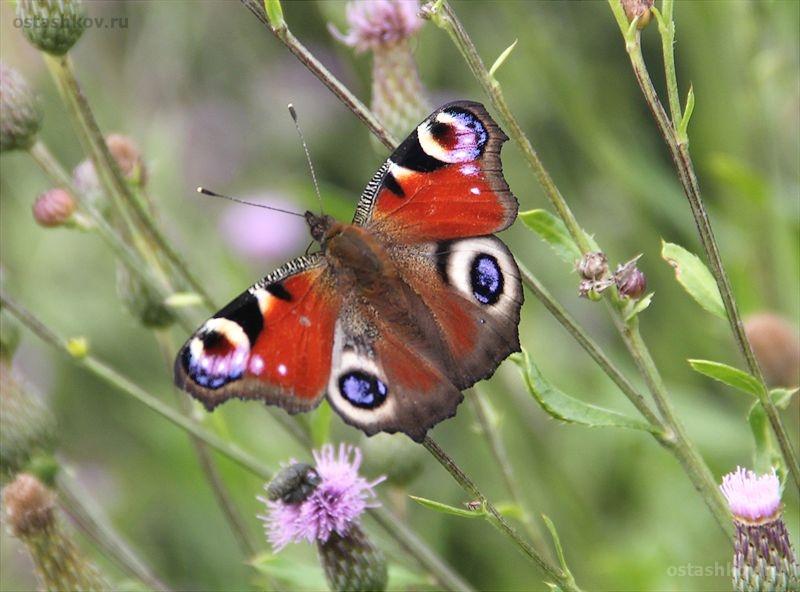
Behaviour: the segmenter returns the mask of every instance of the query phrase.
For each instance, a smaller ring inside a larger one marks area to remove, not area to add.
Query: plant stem
[[[246,558],[254,556],[256,548],[252,541],[247,528],[231,498],[230,492],[221,477],[218,468],[205,443],[195,435],[189,434],[200,467],[220,509]],[[168,371],[171,371],[175,348],[167,331],[155,331],[155,336],[163,357],[167,365]],[[190,418],[192,411],[191,402],[182,394],[173,389],[179,407],[184,417]]]
[[[510,525],[491,503],[472,480],[468,477],[458,465],[430,436],[426,436],[422,444],[470,496],[479,501],[488,513],[487,518],[491,524],[510,539],[521,551],[538,565],[547,575],[555,580],[566,591],[576,592],[580,590],[570,575],[553,566]]]
[[[666,81],[667,93],[673,122],[680,122],[682,118],[681,108],[676,73],[674,57],[675,27],[673,16],[674,0],[662,0],[661,19],[658,18],[659,30],[662,42],[662,50],[664,57],[665,77]]]
[[[129,546],[114,530],[95,503],[91,503],[86,492],[81,490],[69,473],[69,469],[60,470],[57,480],[56,487],[63,509],[73,520],[81,531],[98,545],[121,569],[153,590],[169,591],[169,587],[156,577]]]
[[[392,150],[397,144],[396,139],[383,127],[379,121],[349,89],[336,79],[315,56],[308,51],[297,38],[293,35],[284,22],[274,25],[268,19],[262,2],[258,0],[241,0],[242,4],[254,14],[258,20],[262,22],[287,48],[304,65],[338,98],[361,120],[384,145]]]
[[[490,416],[490,407],[481,389],[476,385],[467,394],[467,399],[472,407],[482,432],[486,439],[491,453],[499,469],[512,502],[516,505],[522,515],[522,522],[533,545],[542,557],[552,559],[549,548],[542,533],[538,527],[538,523],[533,521],[527,508],[518,482],[516,478],[504,443],[497,427]]]
[[[520,149],[528,165],[534,173],[547,198],[563,222],[575,242],[583,253],[589,252],[591,248],[589,242],[564,198],[507,104],[501,87],[497,80],[491,75],[481,59],[474,44],[448,3],[445,1],[436,3],[422,14],[429,18],[449,35],[457,48],[464,58],[473,75],[489,97],[504,124],[504,128]]]
[[[134,383],[91,355],[76,358],[70,354],[66,340],[54,333],[31,313],[7,295],[4,291],[0,290],[0,304],[21,323],[46,343],[67,354],[76,362],[113,387],[134,398],[180,428],[195,436],[211,448],[225,456],[264,481],[269,481],[274,473],[256,458],[233,444],[208,431],[195,421],[182,415]],[[426,543],[417,537],[393,514],[385,508],[373,508],[368,510],[382,528],[416,559],[420,565],[426,567],[442,587],[461,592],[468,592],[472,589],[460,579],[436,554]]]
[[[110,153],[89,105],[75,75],[71,60],[68,56],[57,57],[43,54],[47,65],[78,129],[79,135],[93,163],[98,176],[127,227],[132,233],[138,245],[143,248],[147,243],[138,236],[143,231],[172,264],[175,270],[195,292],[200,295],[213,309],[210,297],[203,286],[190,272],[185,262],[171,246],[142,204],[132,192],[113,157]]]
[[[629,37],[621,19],[625,15],[618,0],[608,0],[611,8],[626,40],[626,48],[635,76],[660,132],[668,148],[690,206],[702,244],[723,301],[731,329],[750,372],[761,384],[758,396],[772,427],[788,469],[796,485],[800,490],[800,466],[776,407],[772,401],[761,370],[746,334],[731,285],[723,264],[716,239],[701,194],[688,147],[688,140],[680,142],[676,134],[676,127],[669,119],[657,95],[642,55],[640,34],[636,32],[633,38]],[[664,60],[670,59],[674,63],[674,56],[670,53]]]

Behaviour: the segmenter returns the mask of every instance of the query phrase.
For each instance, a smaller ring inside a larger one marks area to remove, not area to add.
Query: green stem
[[[522,514],[522,523],[533,545],[542,557],[552,559],[549,548],[542,533],[538,527],[538,523],[533,521],[530,513],[527,508],[504,443],[497,427],[490,416],[490,407],[481,389],[476,385],[467,394],[467,399],[472,407],[481,430],[487,441],[491,453],[499,469],[510,497]]]
[[[682,117],[674,57],[675,27],[673,16],[674,0],[663,0],[661,12],[658,22],[662,45],[662,51],[664,58],[664,62],[666,85],[669,104],[672,117],[672,121],[676,124],[681,121]]]
[[[570,574],[564,572],[552,565],[510,525],[491,503],[477,486],[463,471],[457,464],[429,435],[421,443],[431,454],[451,475],[454,479],[471,497],[480,502],[487,512],[487,520],[496,528],[513,542],[520,550],[524,554],[538,565],[546,575],[554,579],[564,591],[576,592],[580,591]]]
[[[57,57],[44,54],[45,61],[70,112],[76,123],[80,138],[86,149],[99,177],[122,219],[140,248],[146,248],[149,243],[141,238],[140,233],[144,233],[165,256],[185,282],[213,308],[210,297],[201,283],[194,277],[181,257],[171,246],[142,204],[132,192],[113,157],[110,153],[87,100],[81,89],[68,56]]]
[[[256,548],[238,510],[232,501],[230,493],[220,475],[219,470],[205,443],[195,435],[190,434],[189,437],[191,441],[201,469],[219,507],[240,547],[247,559],[255,555]],[[169,370],[171,370],[175,348],[168,333],[164,331],[156,331],[155,336],[163,357]],[[189,418],[192,410],[191,403],[183,394],[174,390],[178,405],[184,417]]]
[[[698,229],[699,236],[723,301],[731,329],[750,372],[761,384],[758,396],[772,427],[788,469],[796,485],[800,490],[800,466],[776,407],[769,396],[769,391],[745,331],[732,288],[723,264],[716,239],[701,194],[698,182],[688,148],[688,141],[680,142],[676,135],[675,128],[663,108],[654,87],[642,55],[639,33],[632,39],[627,38],[626,47],[636,79],[671,155]],[[622,9],[617,0],[608,0],[618,22]]]
[[[504,128],[520,149],[526,162],[534,173],[547,198],[563,222],[575,242],[583,253],[589,252],[591,247],[585,234],[579,226],[575,217],[524,131],[510,109],[498,81],[491,75],[478,54],[476,47],[447,2],[438,2],[423,14],[448,33],[457,48],[464,58],[473,75],[483,88],[500,116]]]
[[[7,295],[4,291],[0,290],[0,304],[25,326],[46,343],[60,350],[105,382],[135,399],[180,428],[195,436],[211,448],[238,464],[243,468],[265,481],[269,481],[273,475],[272,471],[253,456],[205,429],[201,425],[164,404],[157,398],[91,355],[76,358],[70,354],[66,340],[54,333],[31,313]],[[463,592],[472,590],[436,554],[426,543],[411,533],[399,518],[384,508],[375,508],[367,510],[385,530],[424,567],[428,568],[439,584],[447,589]]]
[[[97,507],[96,503],[91,503],[86,492],[81,490],[69,473],[69,469],[60,470],[57,480],[56,487],[61,504],[64,510],[73,520],[81,531],[88,537],[115,563],[125,572],[137,579],[151,589],[169,591],[169,587],[157,578],[122,538],[115,531],[106,518]]]
[[[304,65],[338,98],[361,120],[384,145],[391,149],[397,145],[397,141],[382,125],[379,121],[349,89],[336,79],[314,55],[309,52],[291,32],[284,21],[273,25],[268,18],[262,1],[256,0],[241,0],[242,4],[253,13],[292,54]]]

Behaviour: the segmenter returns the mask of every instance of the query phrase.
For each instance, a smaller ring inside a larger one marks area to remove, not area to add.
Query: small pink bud
[[[646,276],[639,269],[635,267],[617,280],[617,286],[619,291],[622,296],[632,299],[639,299],[644,293],[647,286]]]
[[[32,208],[35,221],[40,225],[46,227],[56,227],[64,224],[70,221],[77,207],[74,199],[65,189],[55,188],[44,192],[35,201]]]
[[[636,27],[641,30],[647,26],[651,19],[652,13],[651,9],[654,4],[654,0],[621,0],[621,3],[628,19],[631,23],[636,17],[640,17]]]
[[[590,280],[599,279],[607,273],[608,269],[608,260],[605,254],[601,252],[591,252],[584,255],[578,263],[577,268],[581,276],[585,279]]]
[[[120,134],[110,134],[105,140],[108,148],[124,177],[130,181],[143,185],[146,183],[146,173],[141,154],[138,147],[131,138]]]

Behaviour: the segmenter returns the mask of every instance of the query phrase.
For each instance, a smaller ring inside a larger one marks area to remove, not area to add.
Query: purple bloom
[[[348,2],[346,10],[346,17],[351,30],[344,36],[333,27],[329,27],[331,32],[337,39],[361,52],[395,44],[408,38],[416,32],[424,23],[418,15],[419,7],[417,0],[369,0],[365,1]]]
[[[227,244],[239,255],[256,262],[261,262],[265,259],[272,260],[284,259],[292,255],[309,237],[304,219],[278,212],[231,203],[222,214],[219,224],[222,236]],[[268,193],[257,195],[246,195],[242,198],[255,203],[281,208],[292,211],[297,210],[297,206],[283,199],[278,195]]]
[[[372,488],[385,479],[383,476],[370,482],[358,474],[362,458],[360,450],[352,445],[341,444],[337,451],[329,443],[313,453],[316,464],[316,469],[321,481],[314,491],[302,502],[290,505],[282,501],[270,501],[262,497],[257,498],[266,504],[268,511],[266,515],[258,517],[263,519],[267,537],[277,552],[291,542],[308,541],[326,543],[333,532],[344,538],[352,525],[356,523],[366,508],[379,506]]]
[[[723,479],[721,490],[727,500],[731,511],[735,518],[748,522],[760,522],[774,517],[780,508],[780,483],[774,469],[771,473],[758,476],[752,471],[737,466],[737,471],[728,474]]]

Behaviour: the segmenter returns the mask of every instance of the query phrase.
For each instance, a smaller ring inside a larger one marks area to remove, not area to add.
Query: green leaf
[[[800,388],[787,389],[785,388],[777,388],[770,391],[770,397],[775,405],[780,409],[787,409],[793,395],[800,391]]]
[[[677,130],[677,138],[680,143],[684,143],[688,142],[688,126],[694,109],[695,99],[693,88],[691,84],[688,92],[685,109]]]
[[[762,392],[762,387],[758,380],[746,372],[725,364],[706,360],[690,359],[688,362],[694,370],[704,375],[726,384],[741,391],[748,393],[756,397]]]
[[[748,420],[754,440],[753,468],[758,473],[768,473],[774,466],[781,475],[786,475],[786,470],[782,455],[776,445],[766,413],[760,403],[756,402],[750,409],[748,415]]]
[[[469,518],[484,517],[487,515],[486,510],[482,507],[476,510],[463,509],[455,507],[439,502],[420,497],[409,495],[412,500],[427,508],[443,513]]]
[[[520,213],[519,217],[526,226],[532,230],[553,249],[558,256],[569,264],[573,264],[582,257],[581,251],[571,237],[563,222],[546,210],[537,209]]]
[[[518,39],[514,39],[516,40],[502,52],[495,61],[491,67],[489,71],[489,76],[493,78],[498,69],[499,69],[511,54],[518,42]]]
[[[288,588],[302,590],[327,590],[327,583],[320,565],[289,558],[286,554],[273,554],[268,551],[257,555],[250,560],[250,565],[258,571]]]
[[[286,28],[286,24],[284,18],[280,0],[264,0],[265,11],[271,27],[275,30],[281,30]]]
[[[544,513],[541,516],[552,538],[559,562],[560,565],[565,574],[570,575],[570,571],[567,565],[561,542],[553,522]]]
[[[313,445],[318,448],[329,441],[331,423],[333,414],[330,405],[324,400],[311,415],[310,422],[310,429]]]
[[[630,322],[635,317],[650,306],[655,292],[651,292],[638,300],[631,302],[625,311],[624,319],[626,323]]]
[[[713,277],[708,269],[698,257],[677,244],[669,243],[662,240],[662,258],[674,268],[676,278],[693,299],[708,311],[722,319],[726,319],[726,313],[720,294]]]
[[[556,419],[561,421],[595,427],[617,427],[653,431],[655,428],[645,421],[627,416],[604,408],[589,404],[569,396],[558,390],[545,379],[535,364],[531,361],[528,353],[523,349],[522,354],[514,354],[510,359],[520,367],[527,387],[544,411]]]

